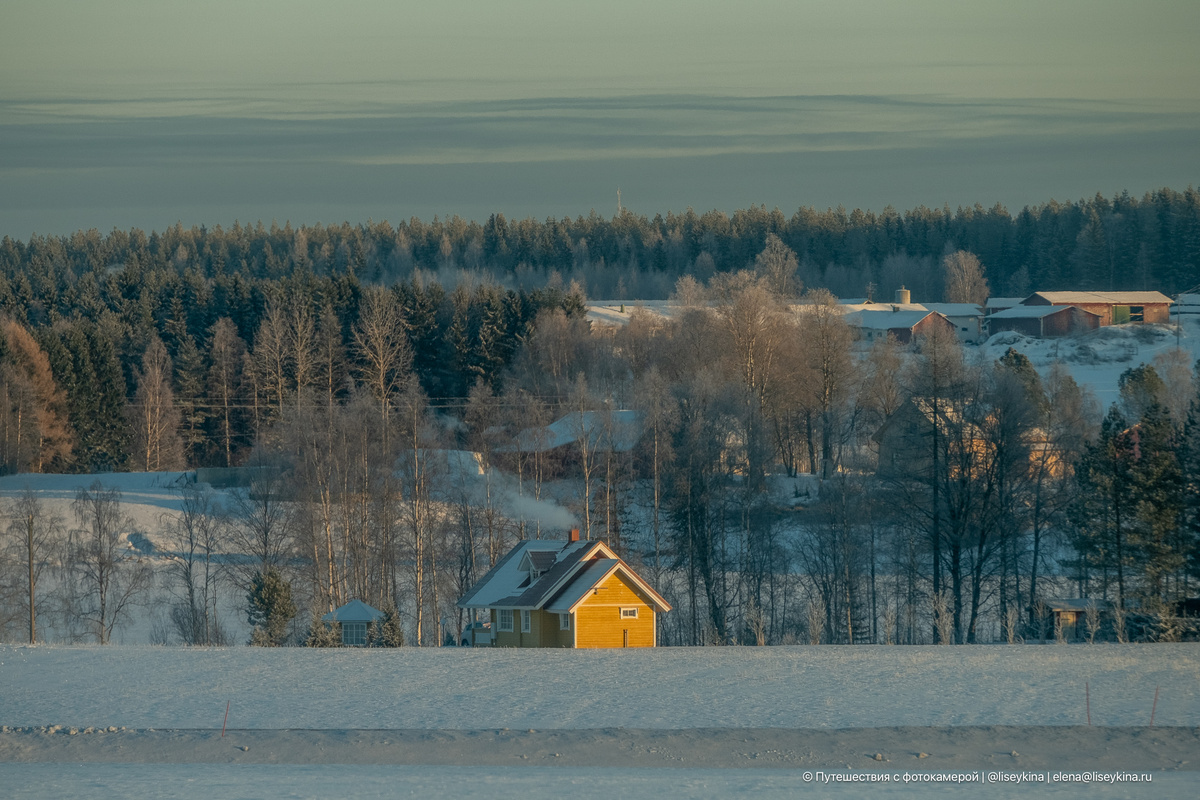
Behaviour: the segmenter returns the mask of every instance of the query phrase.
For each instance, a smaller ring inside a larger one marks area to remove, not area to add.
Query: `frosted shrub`
[[[821,643],[824,635],[826,612],[826,606],[822,597],[816,596],[809,602],[807,612],[808,634],[808,641],[810,645],[816,645]]]
[[[1127,638],[1125,622],[1126,618],[1125,608],[1118,602],[1113,609],[1113,614],[1114,630],[1118,643],[1127,643]]]
[[[952,644],[954,640],[954,623],[949,593],[944,590],[931,596],[931,604],[935,628],[938,634],[938,644]]]
[[[1094,600],[1089,600],[1085,607],[1085,626],[1087,633],[1088,644],[1093,644],[1097,633],[1100,627],[1100,614],[1098,606]]]

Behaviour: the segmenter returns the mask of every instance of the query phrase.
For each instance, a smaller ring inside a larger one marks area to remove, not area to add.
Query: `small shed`
[[[368,631],[371,622],[383,619],[384,615],[381,611],[357,599],[354,599],[322,617],[323,622],[331,625],[336,622],[341,626],[342,646],[353,647],[366,647]]]
[[[1101,324],[1101,317],[1093,312],[1072,306],[1015,306],[989,315],[986,319],[989,336],[1000,332],[1011,331],[1035,338],[1048,338],[1066,336],[1073,333],[1097,329]]]
[[[1087,639],[1086,616],[1089,607],[1095,606],[1101,620],[1110,615],[1111,603],[1105,600],[1090,598],[1053,598],[1043,601],[1051,616],[1051,622],[1055,631],[1061,628],[1063,639],[1068,642]]]

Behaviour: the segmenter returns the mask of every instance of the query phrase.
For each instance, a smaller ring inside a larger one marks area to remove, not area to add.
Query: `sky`
[[[498,211],[510,218],[615,214],[618,188],[625,208],[646,214],[766,205],[790,213],[800,206],[865,208],[1004,204],[1008,207],[1200,184],[1200,62],[1194,55],[1200,8],[1195,0],[1012,0],[990,4],[943,0],[826,0],[563,3],[526,0],[439,3],[351,2],[179,2],[131,0],[2,0],[0,15],[0,235],[65,234],[73,230],[230,224],[235,220],[331,224],[454,215],[480,220]]]

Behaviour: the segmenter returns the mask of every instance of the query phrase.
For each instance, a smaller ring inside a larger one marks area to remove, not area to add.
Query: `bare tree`
[[[225,467],[232,467],[233,459],[235,430],[238,426],[242,403],[242,372],[246,351],[245,344],[238,335],[236,326],[228,317],[222,317],[211,327],[210,364],[208,387],[209,402],[214,406],[214,415],[218,421],[220,441]]]
[[[225,521],[210,489],[196,484],[189,484],[180,489],[180,510],[174,517],[164,521],[173,549],[166,570],[174,581],[177,600],[170,609],[171,620],[182,642],[188,645],[222,645],[228,643],[228,638],[219,622],[217,607],[219,567],[218,557],[226,540]]]
[[[20,495],[4,503],[4,515],[8,520],[8,539],[0,555],[0,566],[7,567],[8,575],[0,575],[0,590],[10,586],[14,589],[12,598],[8,602],[0,595],[0,602],[4,607],[27,612],[28,640],[31,644],[38,640],[37,625],[37,612],[43,605],[39,592],[39,581],[55,552],[61,549],[63,543],[64,525],[61,517],[46,510],[37,494],[27,487]],[[18,589],[23,578],[24,586]]]
[[[790,248],[774,233],[767,235],[764,248],[755,258],[754,267],[756,273],[765,279],[773,292],[782,297],[791,297],[797,294],[799,288],[796,278],[798,267],[798,260],[795,252]]]
[[[288,393],[289,321],[277,298],[268,302],[261,322],[254,338],[254,347],[249,360],[256,388],[256,404],[261,397],[264,411],[269,409],[275,420],[283,417],[284,405]],[[264,415],[258,414],[255,421],[261,431],[264,426]]]
[[[986,303],[990,290],[981,264],[975,255],[966,251],[960,250],[945,256],[942,263],[944,275],[946,301],[953,303],[971,303],[982,306]]]
[[[405,324],[400,306],[393,293],[380,287],[372,287],[364,292],[359,319],[354,329],[354,342],[361,365],[361,377],[379,404],[385,438],[388,432],[390,411],[397,392],[401,389],[411,372],[412,354],[405,332]]]
[[[183,445],[179,436],[180,412],[176,406],[170,381],[172,372],[171,361],[161,340],[154,335],[144,354],[137,382],[138,386],[133,402],[129,408],[129,416],[134,436],[134,445],[137,464],[145,472],[179,468],[183,460]]]
[[[126,619],[131,608],[152,582],[152,573],[149,567],[127,552],[121,537],[132,528],[132,521],[122,514],[120,490],[106,487],[96,480],[88,488],[77,489],[73,508],[78,527],[70,531],[63,584],[67,592],[67,609],[71,619],[83,623],[101,645],[108,644],[116,627]]]

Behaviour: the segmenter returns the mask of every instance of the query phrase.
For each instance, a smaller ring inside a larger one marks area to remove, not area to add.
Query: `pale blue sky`
[[[188,225],[275,218],[308,223],[502,211],[510,216],[611,213],[618,184],[632,209],[645,213],[765,204],[790,212],[800,205],[871,207],[1004,202],[1011,205],[1196,183],[1200,161],[1200,69],[1194,51],[1200,28],[1200,2],[1083,0],[800,2],[611,2],[587,5],[537,0],[430,3],[198,2],[0,1],[0,234],[61,233],[80,226],[161,228],[179,219]]]

